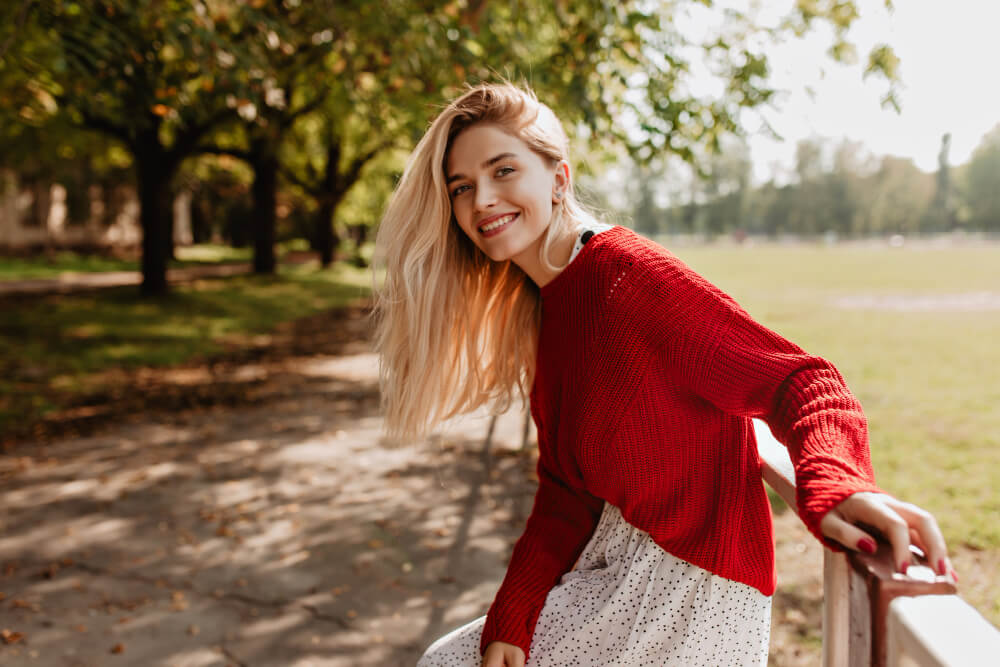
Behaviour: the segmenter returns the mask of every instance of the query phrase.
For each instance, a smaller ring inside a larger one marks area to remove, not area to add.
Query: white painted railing
[[[913,548],[918,564],[911,565],[905,576],[896,573],[888,545],[881,545],[875,555],[824,551],[823,664],[827,667],[970,667],[1000,665],[1000,632],[959,596],[951,579],[937,575],[922,562],[919,550]],[[778,443],[764,422],[754,421],[764,480],[794,509],[795,505],[794,471],[786,449]]]

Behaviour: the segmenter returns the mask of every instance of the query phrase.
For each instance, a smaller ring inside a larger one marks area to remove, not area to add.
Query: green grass
[[[120,259],[92,254],[83,254],[72,251],[59,251],[53,253],[24,258],[20,257],[0,257],[0,281],[51,278],[56,278],[63,274],[114,271],[139,271],[139,264],[137,260]],[[171,267],[194,266],[227,262],[250,262],[252,250],[248,248],[233,248],[225,245],[201,244],[193,246],[183,246],[176,249],[177,259],[169,263]]]
[[[909,311],[848,309],[831,305],[837,297],[868,295],[941,295],[980,292],[1000,293],[1000,246],[935,249],[888,249],[845,247],[767,247],[681,248],[676,251],[681,258],[737,299],[758,320],[805,348],[834,362],[864,406],[869,423],[873,461],[880,484],[890,492],[933,511],[950,543],[981,549],[1000,548],[1000,384],[996,369],[1000,367],[1000,310],[963,311]]]
[[[56,295],[5,304],[0,333],[0,433],[16,419],[41,416],[59,407],[52,397],[86,389],[94,375],[110,369],[174,365],[217,354],[225,346],[274,329],[278,324],[344,305],[369,295],[370,273],[340,264],[326,271],[305,265],[282,268],[276,277],[246,275],[225,279],[204,280],[174,288],[168,298],[148,300],[140,298],[135,287],[72,295]]]
[[[18,257],[0,257],[0,280],[19,280],[53,278],[65,273],[85,273],[109,271],[131,271],[138,270],[138,262],[94,255],[84,255],[70,251],[62,251],[49,255],[26,258]]]

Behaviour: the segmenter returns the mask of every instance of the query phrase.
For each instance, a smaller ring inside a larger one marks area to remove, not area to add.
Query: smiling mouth
[[[510,225],[519,215],[518,213],[512,213],[500,217],[486,224],[479,227],[478,230],[483,236],[489,237],[497,234]]]

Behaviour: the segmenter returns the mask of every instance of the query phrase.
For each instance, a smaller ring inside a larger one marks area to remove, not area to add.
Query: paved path
[[[91,437],[67,439],[45,445],[25,443],[0,462],[0,663],[6,667],[169,666],[173,667],[412,666],[423,649],[440,634],[485,612],[502,577],[510,551],[532,505],[534,460],[520,448],[522,420],[517,413],[504,417],[491,435],[484,415],[452,423],[439,437],[402,446],[382,441],[377,403],[375,359],[361,343],[337,356],[293,358],[283,365],[284,379],[257,404],[177,414],[145,414]],[[821,549],[788,514],[779,517],[779,563],[794,559],[775,602],[772,665],[809,665],[818,660]]]

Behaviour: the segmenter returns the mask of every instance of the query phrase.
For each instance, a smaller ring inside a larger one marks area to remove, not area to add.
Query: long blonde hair
[[[380,379],[387,431],[392,438],[415,438],[426,434],[441,421],[489,403],[495,412],[508,410],[516,395],[525,400],[533,380],[540,311],[539,289],[513,261],[493,262],[468,238],[455,221],[445,179],[445,164],[452,141],[465,129],[480,122],[495,123],[522,140],[540,156],[555,163],[568,158],[568,139],[557,117],[528,89],[504,83],[477,85],[450,103],[435,119],[414,150],[384,213],[376,238],[375,272],[385,269],[384,284],[375,290],[376,349],[380,355]],[[540,245],[540,260],[552,271],[560,269],[548,260],[553,244],[584,221],[593,219],[576,201],[570,179]]]

